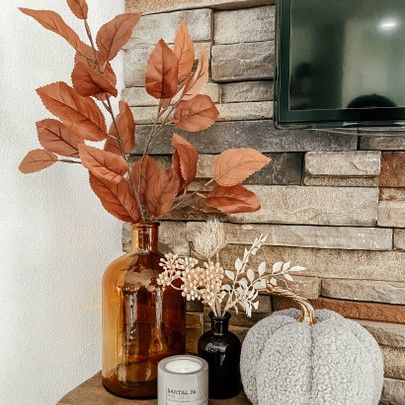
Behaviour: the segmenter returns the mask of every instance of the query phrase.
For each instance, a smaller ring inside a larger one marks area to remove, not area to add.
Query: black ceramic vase
[[[240,371],[240,360],[241,344],[239,338],[233,333],[228,330],[231,315],[227,313],[222,317],[216,317],[212,312],[209,314],[211,321],[211,330],[203,334],[198,341],[198,355],[207,361],[209,365],[209,397],[215,399],[225,399],[233,397],[239,393],[241,388]]]

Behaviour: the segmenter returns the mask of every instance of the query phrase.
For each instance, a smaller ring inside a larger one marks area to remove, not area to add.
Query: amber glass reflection
[[[171,287],[162,290],[156,283],[157,276],[162,270],[158,263],[162,256],[158,250],[158,224],[135,224],[132,230],[132,247],[129,253],[119,258],[109,265],[103,277],[103,384],[111,393],[128,398],[155,398],[157,394],[157,364],[163,358],[184,353],[185,349],[185,302],[180,293]]]

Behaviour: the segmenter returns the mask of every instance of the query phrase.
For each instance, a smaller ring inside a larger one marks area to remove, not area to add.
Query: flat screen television
[[[334,127],[391,127],[400,126],[405,123],[405,0],[277,0],[276,47],[277,53],[275,92],[275,123],[278,128],[298,127],[305,128]]]

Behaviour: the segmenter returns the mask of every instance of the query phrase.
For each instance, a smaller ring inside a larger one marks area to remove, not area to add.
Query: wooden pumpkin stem
[[[269,284],[267,287],[268,290],[271,294],[288,298],[296,302],[299,306],[301,310],[301,315],[298,320],[301,322],[305,322],[312,326],[316,324],[317,322],[315,315],[315,312],[313,307],[308,300],[304,298],[289,290],[279,287],[273,286]]]

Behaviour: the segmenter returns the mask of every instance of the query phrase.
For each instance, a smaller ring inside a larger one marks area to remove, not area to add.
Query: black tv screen
[[[405,0],[279,0],[277,4],[277,58],[275,100],[276,111],[275,116],[276,126],[281,127],[297,126],[301,127],[384,126],[395,126],[405,121]]]

